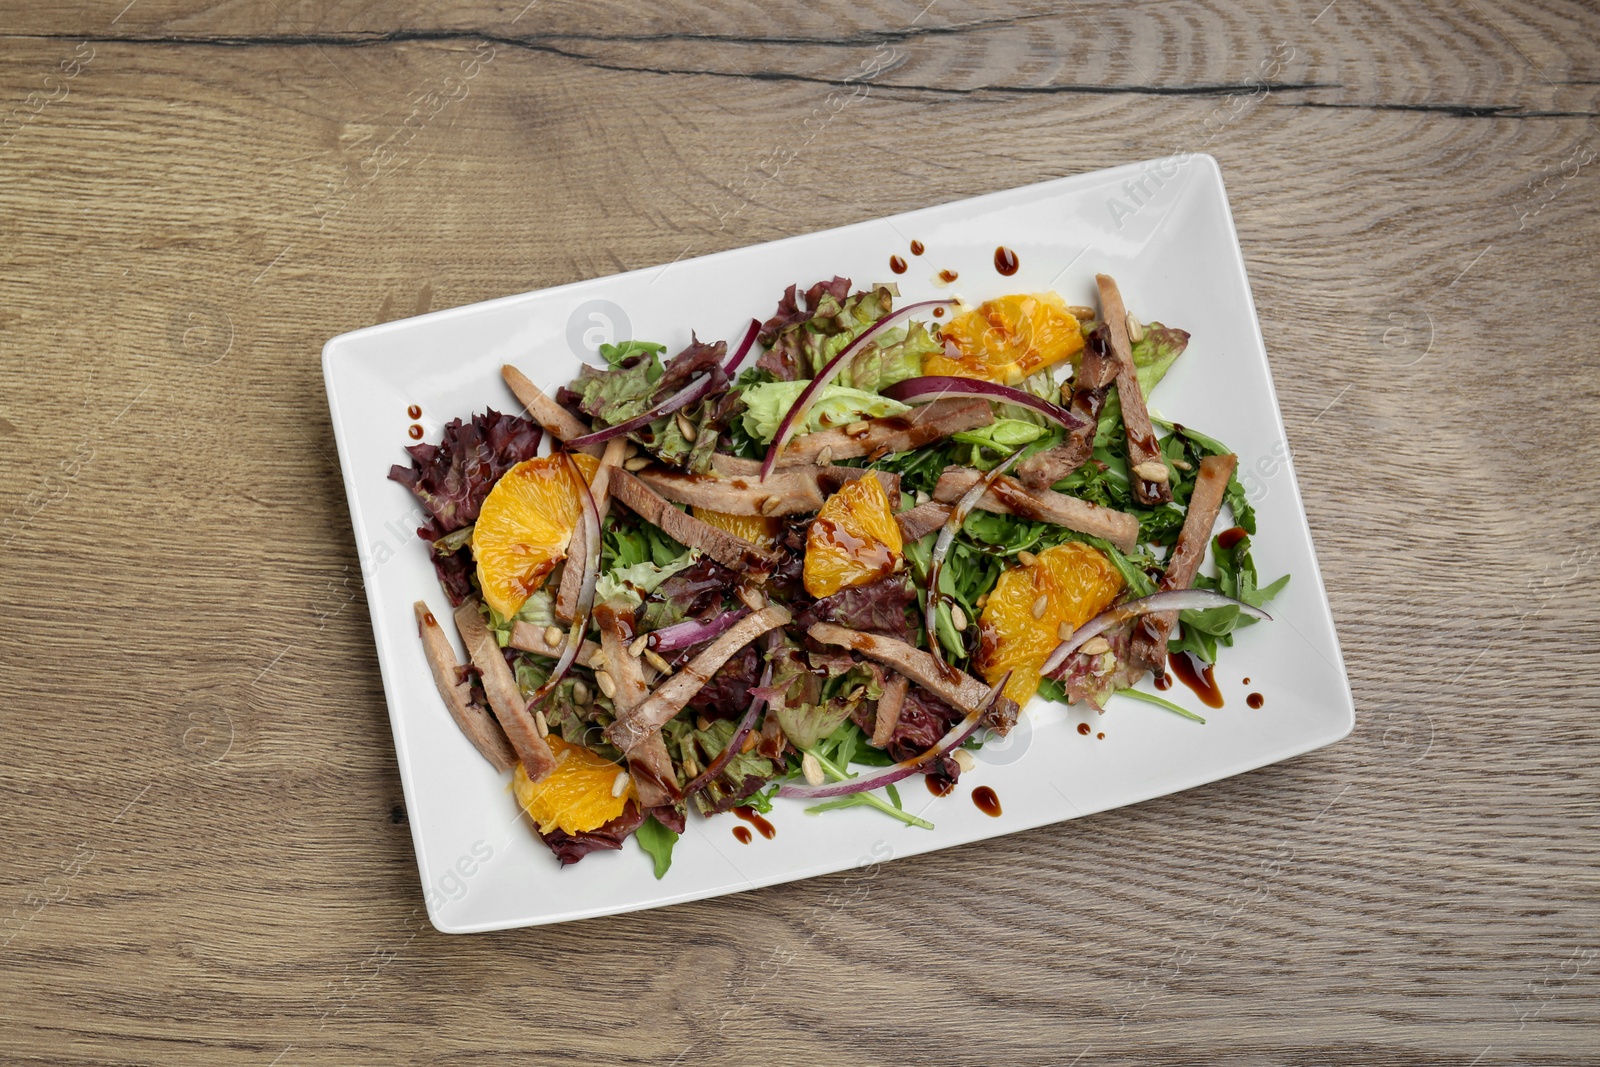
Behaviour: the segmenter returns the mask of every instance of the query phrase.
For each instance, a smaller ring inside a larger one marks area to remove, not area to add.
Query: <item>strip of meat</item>
[[[880,456],[914,449],[959,432],[992,424],[993,414],[989,402],[980,398],[940,399],[901,415],[881,417],[846,426],[799,435],[789,442],[779,460],[779,467],[799,463],[813,463],[826,451],[832,459]]]
[[[987,700],[991,687],[965,673],[938,661],[929,653],[899,640],[854,630],[830,623],[816,623],[806,631],[812,639],[822,643],[849,648],[893,670],[930,691],[952,706],[969,714]],[[1017,703],[1002,694],[998,696],[985,714],[983,723],[1003,736],[1014,724],[1019,710]]]
[[[558,617],[570,621],[573,617],[585,577],[584,568],[573,563],[587,560],[586,530],[584,523],[579,523],[569,543],[567,558],[555,603],[555,612]],[[610,472],[624,461],[627,444],[625,437],[618,437],[606,442],[600,462],[590,486],[590,492],[596,506],[599,519],[603,521],[609,509],[609,488]]]
[[[460,667],[444,631],[424,601],[419,600],[413,605],[426,658],[441,696],[454,721],[477,750],[499,772],[508,771],[516,764],[517,756],[505,734],[493,717],[484,709],[470,700],[470,685],[460,680]]]
[[[698,548],[725,566],[740,571],[752,568],[771,569],[778,561],[772,553],[752,543],[702,521],[678,509],[629,472],[619,469],[612,472],[610,487],[612,496],[676,540],[689,547]]]
[[[1117,362],[1116,381],[1127,442],[1131,489],[1136,500],[1143,505],[1152,506],[1172,501],[1170,473],[1162,457],[1137,379],[1127,328],[1128,314],[1115,281],[1109,275],[1099,274],[1096,279],[1100,295],[1102,318],[1110,333],[1111,350]]]
[[[527,376],[509,363],[502,367],[503,380],[526,409],[529,416],[555,438],[563,442],[589,434],[590,428],[537,387]],[[597,457],[603,453],[604,444],[594,444],[581,450]]]
[[[825,500],[820,488],[819,467],[809,469],[791,468],[774,471],[764,483],[759,480],[759,473],[751,476],[689,473],[658,468],[648,468],[637,472],[637,478],[667,500],[734,515],[753,516],[781,516],[817,512]]]
[[[680,670],[660,684],[645,702],[637,707],[631,716],[617,719],[606,731],[606,737],[630,756],[647,737],[673,718],[729,658],[757,637],[790,621],[791,613],[782,605],[771,604],[746,616],[716,639]]]
[[[1160,592],[1190,589],[1211,540],[1211,532],[1219,516],[1227,487],[1236,467],[1237,456],[1228,455],[1204,457],[1200,462],[1181,532],[1168,557],[1167,567],[1159,584]],[[1135,626],[1129,657],[1134,668],[1149,670],[1158,675],[1164,674],[1169,636],[1178,618],[1176,611],[1143,615]]]
[[[1074,388],[1070,410],[1084,421],[1085,425],[1072,432],[1063,443],[1028,457],[1017,467],[1017,476],[1030,487],[1047,488],[1069,475],[1090,458],[1099,417],[1110,387],[1116,381],[1117,361],[1110,351],[1108,330],[1103,324],[1089,334],[1073,384]]]
[[[1134,515],[1100,506],[1047,489],[1028,489],[1010,476],[1001,476],[976,505],[983,510],[1052,523],[1105,539],[1123,551],[1131,552],[1138,546],[1139,522]],[[949,467],[945,470],[935,488],[934,499],[952,505],[984,475],[970,468]]]
[[[455,610],[455,620],[464,644],[482,678],[486,694],[498,721],[532,781],[539,782],[554,769],[555,759],[546,741],[540,734],[519,687],[493,635],[487,629],[475,599],[468,599]]]
[[[954,505],[931,501],[898,514],[895,519],[900,527],[903,540],[908,543],[917,540],[942,528]]]
[[[618,718],[630,716],[648,698],[649,692],[640,658],[630,654],[628,645],[632,638],[633,612],[625,600],[600,604],[595,610],[595,619],[600,630],[607,671],[615,683],[616,691],[612,699]],[[681,797],[673,765],[660,730],[656,729],[648,734],[628,755],[629,768],[633,775],[641,806],[649,808],[676,803]]]
[[[817,487],[824,498],[846,485],[869,473],[868,469],[832,464],[817,467],[814,463],[786,466],[780,462],[779,468],[784,474],[793,473],[814,476]],[[731,477],[759,478],[761,462],[717,453],[713,455],[712,468],[719,474]],[[898,501],[900,489],[900,475],[894,472],[874,470],[870,472],[878,478],[891,502]],[[769,477],[767,485],[771,485],[776,474]]]
[[[870,743],[881,748],[887,744],[898,723],[908,689],[909,683],[905,676],[891,672],[876,708],[876,717]]]
[[[558,657],[561,650],[559,645],[552,647],[545,640],[545,629],[524,621],[518,621],[513,624],[511,634],[508,642],[511,647],[538,655],[554,658]],[[575,661],[579,666],[590,667],[594,655],[600,651],[600,646],[596,642],[585,640],[581,647]]]

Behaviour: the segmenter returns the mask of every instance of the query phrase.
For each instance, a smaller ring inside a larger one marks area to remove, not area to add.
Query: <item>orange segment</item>
[[[1121,577],[1102,552],[1082,543],[1069,542],[1039,553],[1033,565],[1011,567],[1002,573],[983,610],[980,621],[980,644],[973,666],[993,685],[1009,670],[1014,671],[1004,693],[1023,705],[1037,692],[1042,665],[1060,641],[1059,631],[1064,623],[1074,630],[1110,606],[1124,586]],[[1042,613],[1036,618],[1033,610],[1043,599]]]
[[[771,548],[776,545],[780,526],[776,519],[765,516],[752,516],[736,515],[694,506],[692,510],[695,517],[708,524],[763,547]]]
[[[813,597],[827,597],[846,587],[865,584],[890,575],[902,563],[903,539],[885,490],[877,477],[868,473],[845,486],[828,498],[809,529],[803,572],[804,587]]]
[[[600,458],[581,452],[572,452],[568,454],[581,471],[586,482],[592,484],[600,464]]]
[[[582,491],[568,464],[559,454],[516,464],[497,482],[484,501],[471,539],[480,587],[486,602],[505,619],[515,614],[531,594],[537,591],[565,553],[581,514],[579,495]]]
[[[591,831],[620,816],[629,800],[638,798],[631,777],[620,795],[613,795],[614,784],[625,769],[582,746],[568,743],[552,733],[547,740],[556,758],[555,769],[539,783],[532,782],[520,762],[514,767],[513,790],[518,803],[544,834],[557,829],[573,834]]]
[[[1012,385],[1038,371],[1075,355],[1085,344],[1078,322],[1057,293],[1050,292],[1039,294],[1018,294],[993,299],[952,320],[942,331],[943,337],[960,351],[959,360],[941,352],[924,358],[923,374],[962,376]]]

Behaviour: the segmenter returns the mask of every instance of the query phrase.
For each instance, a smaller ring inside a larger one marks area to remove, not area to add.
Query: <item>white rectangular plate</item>
[[[1261,335],[1219,170],[1210,156],[1197,155],[1124,166],[706,257],[453,309],[348,333],[326,343],[323,356],[325,379],[429,917],[441,932],[470,932],[563,921],[653,907],[789,881],[1038,827],[1215,781],[1336,742],[1354,727],[1353,702],[1293,471]],[[659,341],[676,353],[691,337],[737,341],[751,317],[769,317],[785,287],[844,274],[858,285],[896,280],[906,301],[958,294],[971,303],[1010,292],[1056,289],[1072,304],[1095,305],[1093,274],[1113,274],[1136,315],[1190,330],[1191,345],[1150,399],[1154,412],[1220,438],[1234,448],[1260,520],[1254,555],[1264,582],[1290,572],[1291,585],[1271,606],[1276,621],[1242,630],[1216,672],[1227,699],[1222,710],[1203,709],[1180,685],[1167,693],[1207,715],[1204,727],[1123,697],[1092,723],[1105,740],[1077,732],[1086,712],[1035,700],[1009,740],[987,746],[951,796],[936,799],[913,780],[902,788],[907,807],[936,822],[934,831],[910,828],[863,807],[808,817],[799,802],[779,801],[770,817],[778,836],[740,844],[733,815],[690,820],[669,873],[659,882],[639,848],[593,854],[564,871],[520,819],[508,782],[478,756],[448,716],[421,654],[411,604],[425,598],[443,616],[448,606],[415,529],[423,517],[407,490],[385,478],[391,464],[405,461],[410,405],[420,405],[426,441],[437,441],[444,422],[486,409],[521,410],[500,380],[501,364],[513,362],[550,391],[569,380],[597,342],[630,337]],[[994,819],[975,807],[970,792],[983,784],[997,790],[1004,814]],[[1002,278],[993,264],[999,244],[1016,251],[1021,270]],[[960,275],[950,290],[933,283],[942,268]],[[1244,677],[1266,706],[1248,708]],[[895,254],[910,264],[898,278],[888,265]]]

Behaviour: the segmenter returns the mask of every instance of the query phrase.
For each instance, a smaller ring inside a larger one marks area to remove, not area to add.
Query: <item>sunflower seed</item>
[[[989,593],[984,593],[979,596],[974,603],[977,608],[981,610],[986,606],[989,601]]]
[[[1083,654],[1089,656],[1097,656],[1111,651],[1111,646],[1107,640],[1097,636],[1086,641],[1078,650]]]
[[[537,732],[540,737],[547,737],[549,733],[548,723],[545,715],[542,709],[536,709],[534,719]]]
[[[1063,621],[1058,627],[1057,634],[1059,640],[1064,641],[1069,640],[1074,632],[1074,627],[1068,622]]]
[[[628,771],[620,771],[617,775],[612,785],[611,791],[612,797],[621,797],[625,792],[630,781],[630,777]]]
[[[643,654],[645,660],[662,675],[667,675],[672,673],[671,665],[666,659],[652,649],[646,648]]]
[[[609,698],[614,698],[617,692],[615,681],[608,672],[599,669],[595,674],[595,680],[603,695]]]
[[[1097,313],[1094,308],[1078,305],[1075,305],[1066,307],[1066,311],[1081,322],[1086,321],[1093,320],[1097,317]]]
[[[824,774],[819,762],[814,754],[807,752],[802,757],[802,772],[807,783],[813,786],[821,786],[825,780]]]
[[[554,647],[559,646],[562,642],[564,635],[562,630],[554,625],[546,626],[543,636],[547,646]]]
[[[603,650],[596,650],[592,655],[587,665],[593,670],[598,671],[606,667],[608,662],[607,658]]]
[[[757,743],[758,738],[756,732],[752,731],[747,733],[740,749],[741,753],[747,753],[754,749]]]
[[[828,466],[832,463],[833,455],[833,451],[831,446],[824,446],[814,459],[817,466]]]
[[[700,768],[698,764],[692,757],[684,758],[682,765],[682,769],[685,774],[690,777],[696,777],[700,772]]]
[[[1033,603],[1031,609],[1031,614],[1034,619],[1041,619],[1048,607],[1048,596],[1041,594]]]
[[[958,605],[952,605],[950,610],[952,619],[952,624],[957,632],[963,632],[967,629],[968,621],[962,608]]]
[[[1017,553],[1017,561],[1019,565],[1026,567],[1030,567],[1037,563],[1037,556],[1029,551],[1024,550]]]
[[[579,706],[585,706],[589,704],[591,699],[591,695],[588,685],[581,680],[574,680],[572,691],[572,698],[575,704]]]
[[[630,655],[636,657],[640,656],[647,647],[649,638],[647,634],[638,637],[631,643],[628,650]]]
[[[1127,334],[1131,343],[1138,344],[1144,339],[1145,333],[1144,327],[1130,311],[1126,317]]]
[[[1164,463],[1158,460],[1148,460],[1133,467],[1133,473],[1142,479],[1152,482],[1164,483],[1169,480],[1169,473]]]
[[[870,427],[869,423],[863,420],[858,420],[849,424],[844,428],[844,432],[849,436],[854,437],[858,437],[865,434],[869,431]]]
[[[973,771],[976,764],[975,759],[970,751],[963,749],[957,749],[953,754],[953,758],[963,773]]]
[[[1193,470],[1193,465],[1187,461],[1182,459],[1176,459],[1172,461],[1172,465],[1178,469],[1186,472]]]
[[[915,503],[919,506],[929,503],[932,499],[931,495],[926,491],[918,490],[915,495]]]
[[[774,495],[763,498],[760,507],[761,515],[772,516],[782,509],[784,502],[781,497]]]
[[[677,427],[684,438],[691,443],[695,441],[697,434],[696,427],[683,411],[679,411],[676,415]]]
[[[625,471],[636,472],[650,465],[652,459],[647,455],[641,455],[625,461],[623,465]]]

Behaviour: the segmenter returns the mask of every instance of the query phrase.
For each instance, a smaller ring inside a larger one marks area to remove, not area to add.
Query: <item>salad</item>
[[[943,299],[898,306],[893,285],[856,290],[842,277],[786,291],[766,321],[753,320],[734,345],[698,341],[670,357],[662,344],[634,340],[600,347],[602,360],[550,395],[509,364],[503,373],[524,414],[487,411],[446,425],[440,443],[410,446],[411,463],[389,471],[426,509],[425,539],[470,663],[459,663],[442,622],[422,600],[415,607],[423,650],[448,711],[481,754],[511,779],[517,803],[562,866],[635,839],[663,877],[688,815],[768,812],[776,795],[810,800],[809,813],[866,805],[913,828],[933,825],[904,809],[896,784],[917,774],[947,792],[984,740],[1006,734],[1035,695],[1104,710],[1114,693],[1149,701],[1203,725],[1198,715],[1133,685],[1181,654],[1207,665],[1289,580],[1260,585],[1250,553],[1256,518],[1235,474],[1236,458],[1219,440],[1152,415],[1145,402],[1189,343],[1184,330],[1134,317],[1111,277],[1098,276],[1097,307],[1069,306],[1057,292],[1003,295],[974,306]],[[1214,538],[1224,508],[1232,522]]]

